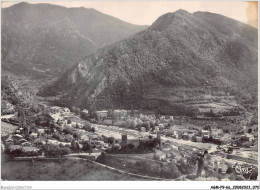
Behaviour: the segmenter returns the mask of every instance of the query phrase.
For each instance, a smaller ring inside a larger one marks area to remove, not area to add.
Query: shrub
[[[71,142],[73,139],[72,135],[69,134],[65,136],[64,141],[65,142]]]
[[[71,142],[71,149],[76,152],[80,150],[79,143],[74,140]]]
[[[149,131],[151,127],[150,126],[150,122],[149,121],[145,121],[142,125],[142,127],[145,127],[147,132],[148,131]]]
[[[196,167],[196,161],[195,164],[187,163],[183,161],[185,160],[181,159],[179,160],[178,161],[176,165],[181,173],[186,174],[190,174],[195,171]]]
[[[88,142],[84,142],[82,150],[86,152],[92,152],[93,146],[94,145],[92,145]]]
[[[67,154],[71,153],[70,152],[70,149],[67,147],[59,147],[58,145],[50,144],[45,144],[43,147],[44,154],[47,156],[61,156]]]
[[[60,149],[60,155],[66,155],[71,153],[71,152],[70,148],[66,147],[64,147]]]
[[[237,175],[235,179],[235,180],[240,181],[244,181],[245,179],[243,175]]]
[[[87,122],[83,127],[83,129],[87,131],[91,131],[91,126],[90,122]]]
[[[229,166],[226,172],[228,174],[230,174],[234,172],[234,169],[233,168]]]
[[[64,129],[63,128],[63,132],[66,134],[72,134],[73,135],[75,130],[73,129],[75,128],[67,127]]]
[[[115,140],[114,137],[109,137],[108,139],[108,143],[111,144],[113,144]]]

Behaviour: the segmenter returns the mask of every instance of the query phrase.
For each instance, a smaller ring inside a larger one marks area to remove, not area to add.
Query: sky
[[[142,25],[150,25],[160,16],[164,14],[169,12],[173,12],[179,9],[183,9],[191,13],[198,11],[206,11],[223,15],[251,25],[257,28],[258,26],[258,6],[257,2],[225,1],[168,1],[159,1],[161,0],[153,1],[126,1],[128,0],[120,1],[97,1],[92,0],[90,1],[41,1],[40,3],[47,3],[52,4],[59,5],[67,7],[78,7],[93,8],[103,13],[113,16],[122,20],[133,24]],[[20,2],[2,2],[2,7],[4,8]],[[39,3],[38,1],[31,1],[28,3]]]

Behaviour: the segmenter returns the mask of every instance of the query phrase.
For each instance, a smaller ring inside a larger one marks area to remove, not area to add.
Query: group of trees
[[[46,127],[53,127],[54,125],[53,119],[50,115],[50,114],[43,113],[39,115],[37,115],[37,117],[35,119],[35,125]]]
[[[93,110],[89,110],[89,112],[88,113],[84,112],[78,113],[76,112],[80,112],[80,109],[72,106],[71,111],[72,111],[79,115],[84,119],[92,122],[96,122],[100,123],[107,124],[107,120],[112,120],[112,125],[117,125],[122,127],[131,128],[133,129],[136,128],[140,129],[141,127],[145,127],[146,131],[148,131],[152,129],[160,123],[156,122],[156,118],[150,118],[146,116],[142,118],[136,117],[137,116],[134,110],[132,109],[130,113],[128,112],[120,112],[116,113],[112,108],[107,111],[107,115],[98,114],[97,111]],[[176,115],[183,115],[191,117],[197,117],[199,113],[199,107],[189,106],[179,103],[177,104],[172,105],[172,112],[173,110]],[[89,131],[89,127],[85,127],[87,128],[85,129]],[[166,114],[170,114],[170,111],[169,113]]]
[[[116,153],[136,153],[153,152],[155,149],[160,144],[160,140],[156,138],[153,139],[145,140],[144,141],[140,140],[139,144],[136,148],[133,144],[129,144],[120,148],[116,146],[112,146],[111,148],[107,150],[107,152]],[[115,141],[113,137],[111,137],[108,139],[108,143],[110,144],[113,144]]]
[[[89,132],[95,132],[95,128],[93,126],[92,128],[90,122],[87,121],[85,125],[84,124],[83,129]]]
[[[144,141],[140,141],[140,143],[138,147],[137,146],[137,151],[140,152],[149,152],[154,150],[160,143],[160,139],[155,138],[153,139],[146,140]]]
[[[59,145],[49,144],[45,144],[44,146],[43,144],[42,151],[43,151],[45,156],[55,157],[58,156],[62,156],[68,154],[72,153],[71,152],[70,148],[65,146]]]
[[[173,124],[173,120],[159,119],[152,118],[145,116],[140,119],[141,118],[133,118],[127,119],[127,120],[122,122],[121,127],[135,129],[141,130],[142,127],[145,128],[146,131],[154,130],[156,126],[159,126],[159,123],[169,123],[165,126],[168,127],[169,127]]]
[[[85,152],[92,153],[94,148],[96,148],[96,146],[94,142],[86,141],[85,141],[81,144],[83,145],[81,149],[78,142],[78,141],[73,140],[71,143],[71,150],[74,152],[79,152],[83,151]]]
[[[258,123],[258,117],[257,113],[255,113],[252,118],[250,124],[251,125],[259,124]]]
[[[193,173],[196,169],[196,160],[191,160],[194,162],[186,162],[182,159],[181,159],[177,161],[176,165],[179,171],[181,171],[181,173],[185,174],[189,174]]]
[[[211,108],[209,112],[205,112],[204,115],[208,117],[215,117],[230,116],[237,116],[241,115],[241,110],[238,108],[233,108],[235,109],[224,111],[214,112],[213,108],[212,110]]]
[[[143,121],[141,119],[137,118],[132,118],[134,119],[129,119],[125,121],[122,123],[122,127],[131,128],[133,129],[139,126],[140,127],[142,125]]]
[[[41,153],[34,151],[23,151],[23,150],[22,148],[18,148],[13,150],[7,149],[6,149],[5,153],[10,156],[18,157],[23,156],[37,156]]]
[[[72,108],[71,106],[71,111],[77,114],[77,115],[81,115],[81,109],[79,108],[77,108],[73,106]]]
[[[41,107],[39,106],[35,97],[31,92],[24,90],[24,86],[21,85],[13,81],[6,76],[5,76],[1,78],[1,98],[2,102],[5,102],[9,104],[2,104],[4,105],[8,105],[10,104],[14,106],[16,110],[19,106],[23,107],[26,112],[30,112],[37,113],[41,111]],[[10,106],[6,106],[8,107],[3,107],[1,108],[1,112],[3,113],[8,110]]]
[[[20,103],[20,101],[17,94],[18,92],[18,90],[16,86],[14,86],[8,78],[9,77],[1,77],[1,96],[2,100],[6,100],[11,103],[11,104],[16,105]]]
[[[95,147],[95,144],[93,143],[88,142],[90,141],[85,141],[83,144],[82,151],[92,153],[90,152],[94,152],[92,151]]]
[[[82,119],[89,120],[92,118],[93,119],[95,119],[95,121],[103,120],[105,119],[103,116],[103,118],[99,115],[98,114],[96,110],[89,110],[89,112],[85,112],[79,108],[77,108],[73,106],[73,108],[72,106],[70,110],[72,110],[70,111],[80,116]]]
[[[52,138],[56,139],[61,142],[70,142],[75,138],[70,134],[65,135],[58,133],[54,133],[52,136]]]
[[[7,101],[6,100],[2,100],[1,109],[1,113],[2,115],[13,114],[15,111],[14,106]]]

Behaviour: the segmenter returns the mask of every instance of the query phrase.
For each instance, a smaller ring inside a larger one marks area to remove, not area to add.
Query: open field
[[[76,123],[80,123],[84,125],[86,122],[86,120],[84,120],[78,117],[73,114],[70,113],[63,118],[65,118],[71,120],[71,121]]]
[[[211,110],[209,109],[213,109],[216,112],[223,111],[227,111],[233,109],[235,105],[233,105],[225,103],[215,103],[211,102],[213,103],[207,103],[197,104],[193,104],[193,105],[198,107],[200,112],[208,112]]]
[[[63,159],[59,160],[54,160],[36,161],[33,163],[30,161],[12,161],[2,164],[2,179],[10,181],[17,180],[22,180],[29,181],[33,180],[42,181],[54,181],[59,180],[82,181],[104,181],[102,180],[111,181],[129,181],[144,180],[139,178],[133,177],[126,174],[121,174],[102,167],[86,161],[78,160],[72,160]]]

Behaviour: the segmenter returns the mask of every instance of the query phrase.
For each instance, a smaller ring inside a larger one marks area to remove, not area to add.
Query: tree
[[[210,109],[209,114],[208,112],[208,116],[213,117],[214,116],[214,112],[213,109]]]
[[[185,160],[181,159],[179,160],[178,160],[177,164],[178,170],[182,172],[184,174],[190,174],[196,170],[196,162],[195,160],[195,164],[192,164],[184,162],[184,161]]]
[[[252,133],[252,129],[250,127],[247,132],[250,133]]]
[[[83,144],[83,146],[82,150],[86,152],[92,152],[93,147],[91,145],[89,142],[85,141]]]
[[[88,120],[88,115],[89,117],[88,113],[84,112],[81,112],[81,118],[86,120],[87,118]]]
[[[113,109],[109,109],[107,113],[107,117],[113,119],[115,118],[115,111]]]
[[[195,118],[199,115],[199,108],[195,107],[193,107],[190,109],[190,113],[188,114],[192,117],[196,117]]]
[[[18,108],[18,117],[24,118],[25,116],[25,110],[23,108],[19,107]]]
[[[131,120],[130,125],[129,127],[133,129],[137,126],[137,122],[134,118],[134,120]]]
[[[80,108],[76,108],[75,112],[78,116],[79,114],[80,116],[81,110]]]
[[[78,139],[78,134],[76,133],[73,134],[74,139]]]
[[[206,125],[203,129],[203,130],[207,130],[211,131],[211,126],[210,125]]]
[[[72,142],[73,138],[73,136],[69,134],[65,136],[64,141],[67,142]]]
[[[83,127],[83,129],[87,131],[91,131],[91,126],[90,122],[87,122]]]
[[[135,117],[135,112],[132,105],[131,106],[131,110],[130,115],[131,117]]]
[[[59,156],[63,155],[68,154],[70,153],[70,149],[67,147],[61,147],[57,145],[51,144],[45,144],[43,147],[44,154],[47,156]]]
[[[93,126],[91,129],[91,132],[95,132],[95,128]]]
[[[64,142],[64,138],[59,134],[58,133],[54,133],[52,136],[52,138],[57,139],[59,141]]]
[[[223,132],[225,133],[229,133],[230,132],[229,129],[224,129]]]
[[[71,111],[75,113],[76,109],[77,108],[73,106],[71,109]]]
[[[160,120],[158,119],[156,119],[154,125],[155,126],[159,126]]]
[[[80,148],[79,147],[78,141],[77,143],[75,140],[72,140],[71,145],[71,149],[76,152],[79,151]]]
[[[150,122],[149,121],[145,121],[144,123],[143,121],[142,127],[145,127],[146,129],[146,131],[150,131]]]
[[[70,148],[66,147],[64,147],[60,149],[60,155],[66,155],[71,153],[71,152]]]
[[[95,118],[97,122],[99,122],[101,118],[99,114],[96,112],[95,111],[94,118]],[[113,119],[113,121],[114,121],[114,120]]]
[[[64,129],[63,128],[63,132],[66,134],[73,134],[74,132],[73,128],[68,127]]]
[[[115,141],[114,137],[109,137],[108,139],[108,143],[111,144],[113,144]]]
[[[14,149],[16,150],[7,151],[7,154],[14,156],[21,156],[22,152],[22,150],[20,149]]]

